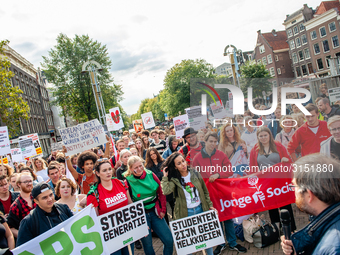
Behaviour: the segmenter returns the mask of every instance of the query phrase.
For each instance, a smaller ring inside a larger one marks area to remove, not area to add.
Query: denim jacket
[[[306,227],[295,233],[291,237],[295,250],[297,255],[301,254],[308,255],[308,254],[319,255],[340,254],[340,202],[339,202],[330,206],[312,220]]]

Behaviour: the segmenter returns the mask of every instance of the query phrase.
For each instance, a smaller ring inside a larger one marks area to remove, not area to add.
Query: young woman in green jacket
[[[173,193],[175,198],[174,219],[178,219],[198,214],[210,210],[216,210],[211,202],[208,190],[202,177],[199,173],[192,169],[188,169],[187,163],[181,153],[175,152],[164,161],[163,170],[164,175],[161,182],[163,193],[166,195]],[[213,255],[213,249],[209,247],[206,251],[208,255]]]

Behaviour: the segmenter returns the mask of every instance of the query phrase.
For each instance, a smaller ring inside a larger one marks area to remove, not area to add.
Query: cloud
[[[131,17],[132,22],[140,24],[149,20],[148,19],[146,16],[140,15],[135,15]]]

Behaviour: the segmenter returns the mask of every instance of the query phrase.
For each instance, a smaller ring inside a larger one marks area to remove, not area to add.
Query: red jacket
[[[227,178],[232,175],[233,175],[231,162],[229,160],[225,153],[219,150],[214,150],[211,156],[210,156],[202,150],[193,158],[193,167],[201,174],[203,178],[208,178],[212,175],[216,173],[220,174],[220,178]]]
[[[178,152],[184,155],[187,162],[190,167],[192,165],[192,161],[197,154],[201,152],[202,146],[201,142],[197,148],[190,148],[190,146],[187,142]]]
[[[276,145],[276,148],[279,154],[281,160],[284,156],[285,157],[289,160],[289,163],[292,163],[292,161],[289,154],[288,154],[287,150],[280,142],[276,141],[274,141]],[[249,160],[250,160],[249,165],[250,167],[254,166],[258,166],[257,158],[258,156],[258,144],[255,144],[252,150],[251,149]]]
[[[320,121],[319,119],[319,127],[317,133],[315,134],[311,131],[307,123],[303,124],[300,128],[298,128],[292,137],[287,147],[288,153],[291,154],[295,151],[298,146],[301,145],[301,156],[305,156],[314,153],[319,153],[321,148],[320,143],[325,140],[329,138],[331,135],[327,127],[327,122],[325,121]]]

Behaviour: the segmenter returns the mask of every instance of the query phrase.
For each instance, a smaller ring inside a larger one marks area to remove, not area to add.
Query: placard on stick
[[[222,231],[218,216],[216,212],[211,210],[205,212],[188,217],[173,221],[169,223],[176,249],[178,255],[183,255],[196,252],[202,250],[224,243],[224,235]]]

